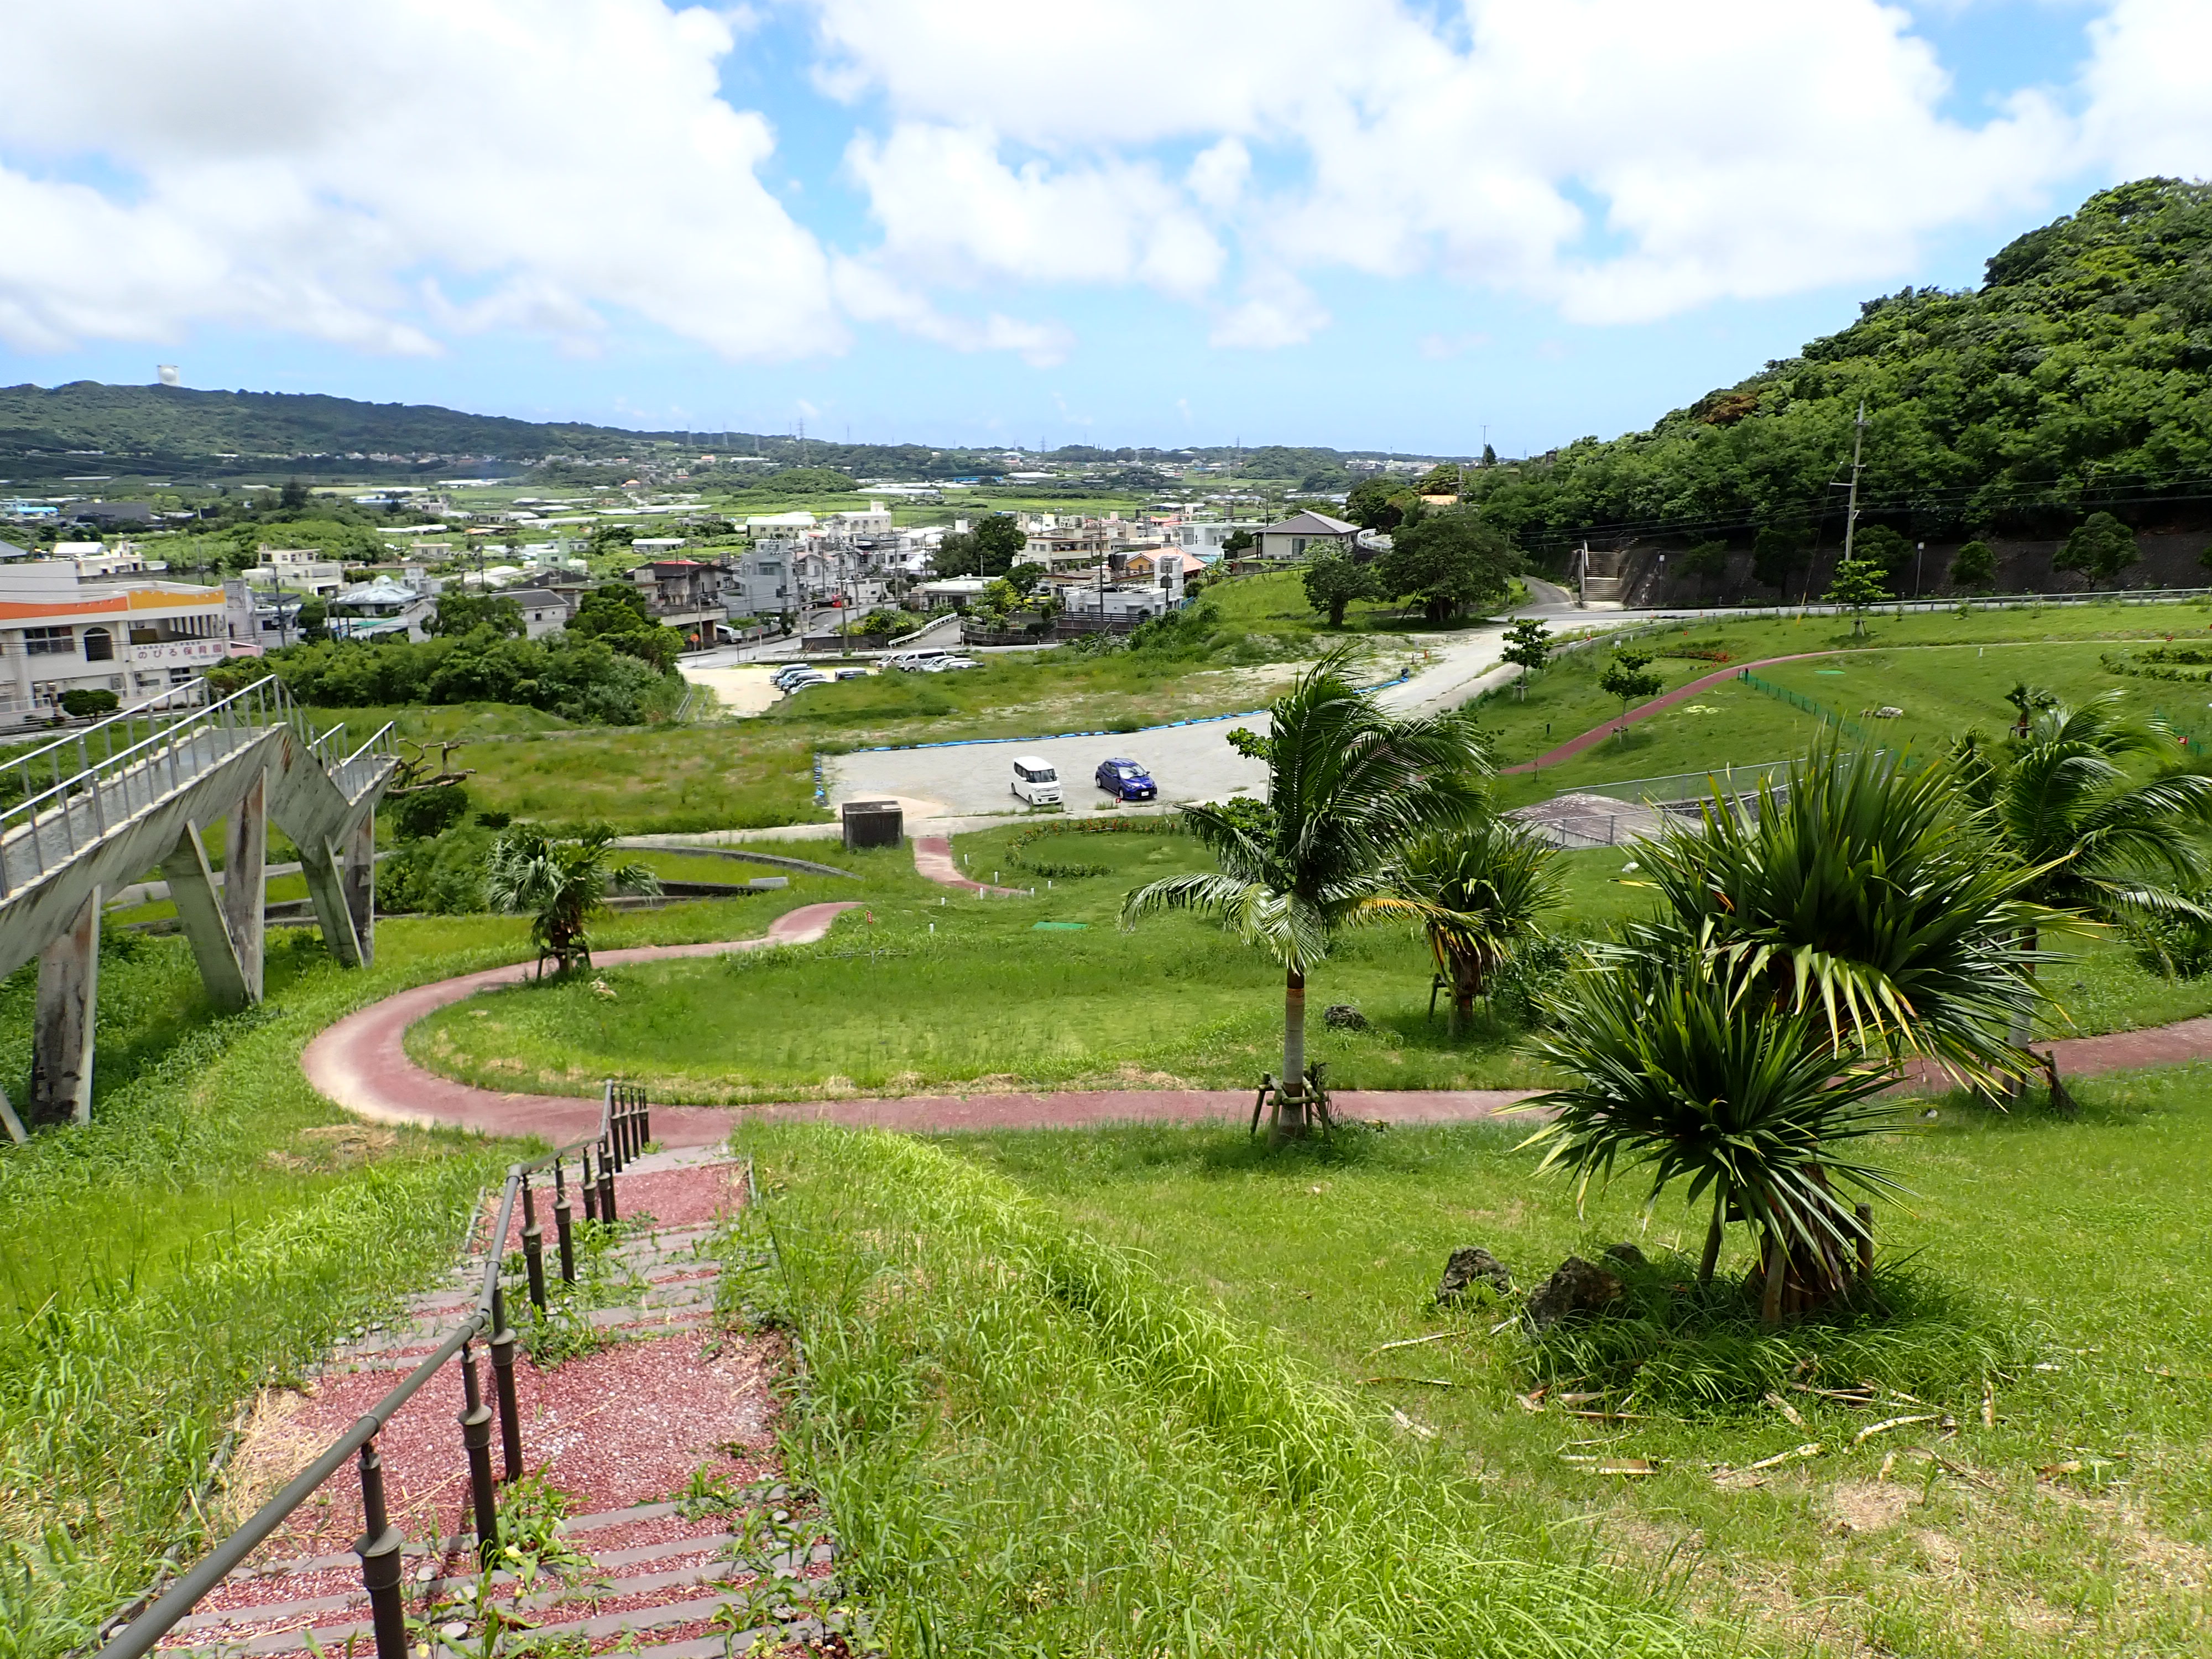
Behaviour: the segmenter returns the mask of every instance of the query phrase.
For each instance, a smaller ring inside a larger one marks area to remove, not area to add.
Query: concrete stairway
[[[626,1219],[605,1235],[580,1225],[580,1282],[544,1323],[517,1326],[546,1363],[516,1362],[526,1480],[502,1490],[502,1564],[488,1579],[477,1572],[451,1389],[428,1389],[397,1413],[379,1439],[392,1519],[405,1535],[404,1580],[412,1648],[482,1652],[488,1626],[526,1626],[530,1643],[563,1638],[563,1651],[700,1659],[810,1643],[836,1652],[856,1615],[836,1605],[831,1546],[819,1510],[788,1488],[776,1458],[775,1384],[787,1358],[780,1338],[734,1333],[714,1312],[722,1267],[709,1247],[743,1194],[739,1167],[714,1153],[655,1153],[632,1162],[621,1181]],[[362,1522],[358,1490],[340,1476],[163,1641],[163,1650],[244,1655],[364,1652],[372,1637],[352,1541]],[[264,1396],[240,1455],[280,1480],[289,1470],[259,1455],[270,1445],[319,1444],[434,1348],[467,1312],[484,1269],[481,1246],[458,1264],[450,1282],[411,1299],[399,1316],[362,1333],[327,1358],[301,1396]],[[581,1350],[556,1364],[545,1338]]]

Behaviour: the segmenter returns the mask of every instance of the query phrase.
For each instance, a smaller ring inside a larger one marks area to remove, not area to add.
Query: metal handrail
[[[519,1196],[524,1212],[523,1247],[532,1303],[542,1313],[547,1304],[531,1176],[552,1167],[562,1278],[575,1282],[571,1218],[563,1171],[566,1158],[580,1153],[586,1219],[616,1220],[613,1176],[643,1149],[650,1137],[649,1109],[641,1088],[608,1081],[598,1133],[509,1166],[487,1254],[483,1285],[471,1313],[403,1382],[385,1395],[281,1492],[105,1642],[97,1659],[141,1659],[356,1453],[364,1501],[365,1531],[355,1545],[369,1601],[377,1659],[406,1659],[408,1647],[400,1590],[403,1540],[387,1516],[376,1437],[395,1413],[457,1355],[461,1358],[465,1410],[460,1419],[481,1569],[489,1573],[499,1549],[495,1486],[489,1457],[494,1409],[484,1401],[472,1345],[481,1336],[491,1351],[505,1478],[510,1483],[522,1474],[520,1421],[513,1373],[516,1334],[507,1325],[503,1278],[507,1237]],[[593,1150],[599,1154],[596,1182],[592,1170]]]

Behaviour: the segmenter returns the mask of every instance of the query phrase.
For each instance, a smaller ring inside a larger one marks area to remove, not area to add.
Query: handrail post
[[[598,1191],[592,1168],[592,1149],[587,1146],[581,1152],[581,1172],[580,1183],[584,1197],[585,1217],[587,1221],[598,1222],[597,1194]]]
[[[506,1480],[509,1484],[521,1478],[523,1458],[514,1371],[516,1334],[507,1323],[503,1289],[495,1286],[493,1294],[492,1322],[494,1327],[489,1340],[501,1425],[501,1445]]]
[[[605,1141],[601,1145],[599,1173],[599,1219],[603,1224],[611,1224],[617,1220],[614,1183],[615,1168],[610,1158]]]
[[[637,1115],[641,1152],[651,1140],[649,1101],[641,1087],[637,1093]]]
[[[388,1520],[381,1463],[374,1437],[362,1444],[358,1461],[365,1515],[364,1532],[353,1547],[361,1562],[363,1585],[369,1599],[376,1659],[408,1659],[406,1622],[400,1589],[403,1569],[403,1539]]]
[[[521,1187],[525,1224],[521,1235],[531,1300],[538,1313],[543,1316],[547,1308],[543,1255],[543,1230],[536,1218],[531,1179],[526,1174]]]
[[[461,1353],[466,1407],[459,1419],[471,1480],[471,1504],[478,1544],[479,1569],[489,1573],[496,1559],[499,1547],[496,1499],[489,1453],[492,1413],[483,1399],[472,1342],[465,1342]]]
[[[556,1158],[554,1165],[556,1191],[554,1210],[560,1260],[561,1276],[564,1283],[573,1285],[576,1281],[574,1255],[572,1211],[566,1190],[562,1161]]]

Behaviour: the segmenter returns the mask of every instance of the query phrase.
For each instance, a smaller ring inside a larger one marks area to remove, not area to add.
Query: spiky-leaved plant
[[[1887,1171],[1851,1156],[1850,1144],[1895,1126],[1897,1112],[1876,1098],[1897,1077],[1892,1060],[1838,1061],[1826,1019],[1812,1005],[1778,1006],[1755,966],[1720,955],[1692,951],[1625,957],[1580,977],[1558,1028],[1538,1041],[1538,1053],[1575,1080],[1528,1103],[1556,1114],[1530,1140],[1547,1148],[1544,1167],[1566,1166],[1578,1180],[1578,1198],[1622,1165],[1650,1167],[1650,1203],[1677,1182],[1687,1182],[1690,1203],[1711,1193],[1711,1210],[1698,1277],[1713,1276],[1728,1223],[1741,1218],[1754,1233],[1764,1277],[1763,1314],[1770,1324],[1785,1312],[1828,1303],[1847,1288],[1862,1226],[1841,1188],[1874,1194],[1896,1186]]]
[[[1450,991],[1453,1032],[1462,1030],[1477,998],[1487,996],[1492,977],[1516,945],[1536,932],[1540,918],[1559,906],[1564,892],[1554,847],[1513,820],[1487,816],[1472,823],[1425,837],[1410,846],[1401,862],[1393,893],[1377,901],[1377,909],[1409,915],[1419,922]]]
[[[659,883],[649,867],[641,862],[611,865],[609,855],[615,836],[611,827],[595,824],[574,840],[556,840],[536,825],[520,825],[505,832],[495,843],[488,863],[485,888],[488,902],[497,911],[532,914],[532,939],[538,950],[538,972],[550,957],[561,974],[591,962],[586,922],[603,910],[608,892],[619,891],[651,896],[659,892]]]
[[[1308,671],[1270,708],[1270,734],[1232,738],[1268,764],[1268,798],[1264,812],[1204,805],[1183,808],[1187,828],[1216,856],[1219,872],[1164,878],[1127,894],[1121,912],[1125,927],[1155,911],[1187,910],[1214,915],[1242,938],[1272,954],[1285,971],[1283,1089],[1275,1121],[1276,1133],[1292,1136],[1304,1132],[1304,994],[1306,976],[1344,926],[1381,919],[1396,860],[1407,845],[1425,834],[1474,820],[1486,808],[1482,779],[1489,769],[1486,745],[1473,722],[1459,714],[1407,719],[1395,718],[1348,678],[1346,654],[1334,652]]]
[[[1667,958],[1693,951],[1722,960],[1732,983],[1783,1012],[1804,1012],[1821,1030],[1830,1063],[1864,1056],[1928,1058],[1966,1085],[1992,1092],[2033,1064],[2008,1031],[2029,1020],[2038,1005],[2036,931],[2064,919],[2031,896],[2039,872],[1999,855],[1977,831],[1947,762],[1913,767],[1894,754],[1821,748],[1792,765],[1784,788],[1746,805],[1715,793],[1695,823],[1681,826],[1640,854],[1644,879],[1663,901],[1658,916],[1629,929],[1629,947]]]
[[[2025,872],[2022,890],[2047,905],[2081,910],[2107,921],[2162,917],[2212,923],[2212,916],[2192,897],[2212,876],[2199,836],[2212,819],[2212,776],[2176,769],[2180,757],[2174,732],[2162,722],[2130,717],[2116,690],[2074,707],[2025,684],[2009,696],[2021,712],[2021,724],[2001,746],[1962,739],[1952,762],[1988,836],[2009,861]],[[2014,1040],[2026,1043],[2025,1020],[2015,1022]],[[2036,944],[2035,923],[2029,922],[2025,942]]]

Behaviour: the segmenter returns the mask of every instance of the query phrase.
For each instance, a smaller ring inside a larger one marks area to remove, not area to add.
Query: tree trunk
[[[2008,1032],[2008,1040],[2014,1048],[2024,1052],[2032,1036],[2032,1028],[2027,1016],[2021,1015],[2014,1018]],[[2023,1103],[2028,1080],[2024,1073],[2014,1079],[2009,1092],[2015,1104]],[[2039,939],[2039,930],[2032,927],[2023,931],[2020,938],[2028,951],[2035,951]],[[2032,984],[2036,977],[2036,969],[2031,963],[2027,970]],[[2056,1073],[2054,1061],[2052,1076],[2055,1082]]]
[[[1301,970],[1286,969],[1285,1007],[1284,1068],[1281,1087],[1278,1093],[1274,1119],[1274,1134],[1277,1139],[1302,1138],[1308,1127],[1305,1094],[1305,979]]]
[[[1713,1209],[1701,1258],[1698,1278],[1699,1284],[1709,1283],[1714,1275],[1723,1240],[1726,1198],[1724,1190],[1717,1188]]]

